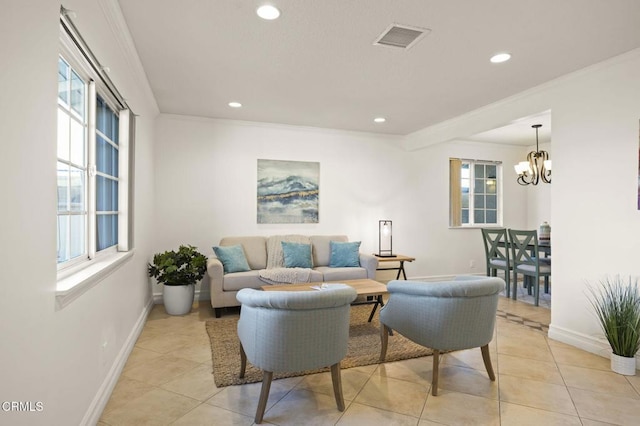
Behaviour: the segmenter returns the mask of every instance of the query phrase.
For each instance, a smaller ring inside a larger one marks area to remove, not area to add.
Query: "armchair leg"
[[[505,270],[505,283],[506,285],[505,290],[506,298],[508,299],[510,296],[510,272],[507,268],[507,270]]]
[[[344,411],[345,407],[342,387],[341,380],[340,362],[332,365],[331,368],[331,372],[334,394],[337,405],[339,411]]]
[[[489,377],[491,381],[495,381],[495,375],[492,366],[488,344],[481,347],[481,350],[484,363],[486,369]]]
[[[241,365],[239,378],[244,378],[246,369],[247,358],[244,350],[242,344],[240,344],[240,349]]]
[[[222,308],[214,308],[215,318],[221,318],[222,310]]]
[[[264,370],[260,398],[258,404],[255,417],[255,423],[258,424],[262,423],[263,418],[270,390],[270,386],[272,381],[273,372],[265,371]]]
[[[432,394],[433,396],[437,396],[438,390],[438,384],[439,362],[439,357],[440,353],[439,350],[435,349],[433,351],[432,386]]]
[[[390,334],[391,330],[386,325],[382,324],[381,323],[380,331],[381,341],[381,345],[380,362],[384,362],[386,355],[388,343],[388,335]]]

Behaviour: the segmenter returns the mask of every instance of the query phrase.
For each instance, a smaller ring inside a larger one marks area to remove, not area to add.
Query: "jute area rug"
[[[262,381],[262,371],[252,365],[248,361],[245,378],[239,379],[240,363],[240,356],[239,341],[237,335],[237,317],[206,321],[206,328],[211,344],[214,380],[217,387],[258,382]],[[377,311],[371,323],[367,322],[372,306],[368,305],[360,305],[351,307],[349,348],[346,358],[341,361],[341,369],[375,364],[379,362],[380,348],[380,340],[378,315]],[[431,355],[432,350],[416,344],[395,332],[389,339],[386,362],[395,361]],[[288,373],[274,373],[273,379],[297,376],[327,371],[329,368],[317,370]]]

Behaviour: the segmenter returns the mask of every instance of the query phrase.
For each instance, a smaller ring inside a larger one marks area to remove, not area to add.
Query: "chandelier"
[[[536,129],[536,151],[530,152],[527,156],[527,161],[523,161],[514,166],[515,170],[518,175],[517,182],[521,185],[537,185],[541,179],[545,183],[551,183],[551,172],[552,164],[548,152],[539,150],[538,143],[538,128],[543,126],[540,124],[536,124],[531,126]]]

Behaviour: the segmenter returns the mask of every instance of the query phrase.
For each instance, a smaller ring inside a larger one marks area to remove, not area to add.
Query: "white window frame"
[[[472,159],[450,159],[450,228],[471,228],[494,227],[501,227],[503,222],[503,169],[501,161],[482,160]],[[475,168],[476,165],[496,165],[496,223],[475,223],[475,214],[474,216],[475,204]],[[464,164],[469,164],[469,188],[468,213],[468,223],[462,223],[461,217],[463,208],[461,199],[462,191],[462,180],[461,171]],[[451,170],[455,167],[460,167],[459,171]]]
[[[64,60],[72,71],[76,73],[84,81],[83,117],[73,110],[70,102],[67,106],[57,98],[57,107],[58,115],[61,110],[63,114],[69,117],[70,122],[74,121],[81,124],[83,128],[84,152],[82,164],[75,162],[57,158],[57,162],[67,163],[68,166],[80,167],[84,175],[83,193],[84,209],[74,213],[64,214],[64,216],[84,216],[84,227],[85,237],[83,243],[84,249],[82,255],[73,258],[63,263],[58,263],[58,271],[64,267],[72,267],[86,261],[87,247],[87,240],[86,236],[87,228],[87,217],[88,195],[87,187],[88,187],[87,171],[88,163],[88,154],[87,150],[88,146],[88,124],[89,119],[88,114],[89,84],[90,80],[89,77],[80,66],[74,65],[73,55],[66,52],[60,55]],[[60,129],[58,126],[57,130],[59,138]],[[71,133],[71,126],[69,129],[69,136]]]
[[[85,100],[88,125],[86,129],[85,140],[86,153],[85,194],[86,218],[85,253],[81,256],[59,264],[56,291],[56,309],[66,306],[132,257],[133,253],[133,155],[133,135],[135,131],[134,115],[107,75],[103,71],[97,60],[67,16],[65,8],[61,8],[60,25],[60,56],[86,81]],[[98,251],[96,237],[96,133],[96,104],[98,94],[119,118],[118,153],[118,240],[116,245]]]

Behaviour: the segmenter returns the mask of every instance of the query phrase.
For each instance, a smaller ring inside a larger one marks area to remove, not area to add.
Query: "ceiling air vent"
[[[406,49],[410,48],[432,31],[429,29],[396,24],[393,24],[385,30],[376,40],[373,44],[378,45]]]

